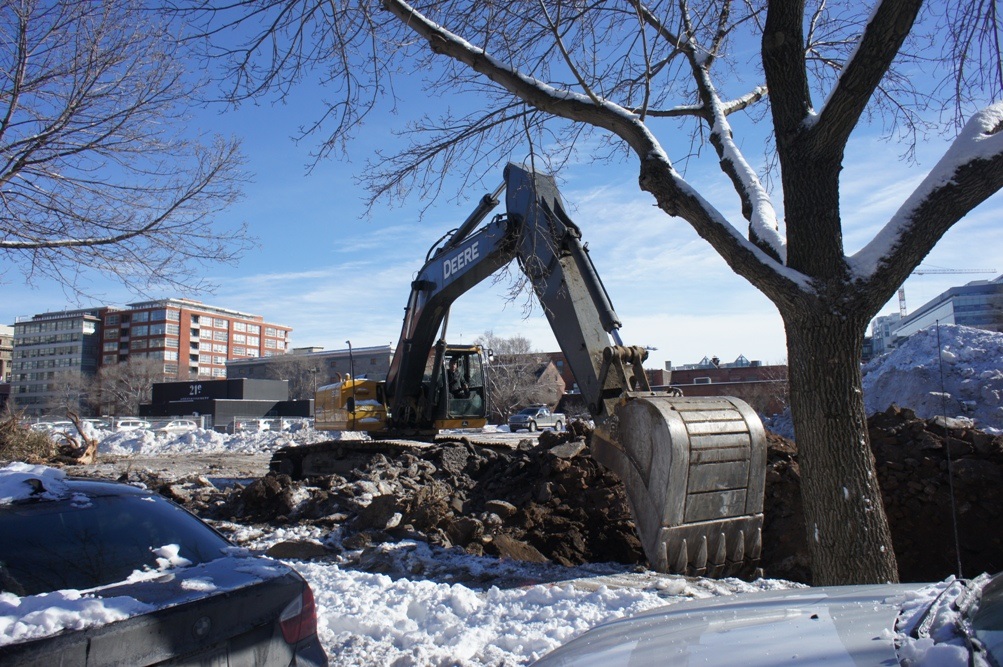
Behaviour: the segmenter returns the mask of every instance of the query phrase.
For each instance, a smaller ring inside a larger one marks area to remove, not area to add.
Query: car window
[[[153,496],[103,496],[90,498],[88,504],[74,504],[72,500],[7,505],[0,508],[0,590],[23,596],[63,589],[88,589],[124,580],[135,570],[157,567],[156,556],[151,550],[170,544],[180,545],[179,555],[195,563],[207,562],[220,557],[229,542],[183,510],[163,499]]]

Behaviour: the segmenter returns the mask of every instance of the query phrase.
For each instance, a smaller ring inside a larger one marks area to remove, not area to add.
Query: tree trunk
[[[868,435],[863,399],[860,367],[862,343],[866,322],[837,311],[832,299],[821,298],[789,306],[784,313],[789,359],[790,400],[802,475],[802,492],[813,585],[898,582],[897,567]]]

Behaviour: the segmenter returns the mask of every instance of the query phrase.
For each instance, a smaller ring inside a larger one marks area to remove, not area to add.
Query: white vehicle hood
[[[844,665],[854,667],[899,665],[894,646],[894,624],[905,594],[920,585],[877,585],[845,587],[815,588],[751,594],[681,603],[601,625],[542,658],[536,665],[551,666],[682,665],[764,667],[779,665]]]

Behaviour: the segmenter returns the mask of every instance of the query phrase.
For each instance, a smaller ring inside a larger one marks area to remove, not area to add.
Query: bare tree
[[[201,83],[182,68],[186,53],[167,22],[138,0],[113,0],[109,2],[15,0],[0,7],[0,147],[0,281],[12,279],[11,273],[20,273],[29,284],[53,279],[78,296],[86,294],[88,270],[110,275],[142,293],[151,287],[204,288],[196,267],[234,260],[249,245],[244,229],[214,230],[212,216],[236,200],[243,177],[237,141],[195,136],[188,115]]]
[[[163,360],[136,357],[124,362],[103,366],[98,373],[97,393],[102,414],[125,415],[138,415],[140,405],[151,401],[153,384],[166,381]]]
[[[290,400],[313,399],[317,384],[321,380],[319,376],[323,371],[318,366],[319,362],[315,359],[295,354],[284,354],[273,356],[265,366],[265,375],[267,379],[288,381],[289,396]]]
[[[492,331],[487,331],[474,342],[490,353],[486,378],[489,397],[490,419],[497,423],[505,423],[511,414],[526,406],[537,404],[546,404],[554,408],[563,391],[563,382],[560,387],[543,374],[550,362],[546,355],[532,350],[531,342],[525,337],[518,335],[507,338],[495,335]],[[556,369],[553,374],[559,380]]]
[[[90,390],[92,385],[93,377],[78,370],[55,371],[47,382],[47,390],[42,399],[43,414],[65,416],[69,413],[80,414],[88,414],[93,413]]]
[[[396,101],[395,75],[423,81],[429,100],[454,91],[456,104],[438,117],[410,117],[401,134],[411,142],[396,153],[379,153],[365,174],[373,199],[417,191],[437,195],[444,173],[476,180],[513,156],[531,154],[551,171],[586,151],[596,160],[636,159],[640,185],[667,215],[685,219],[733,269],[774,302],[786,326],[792,412],[799,448],[814,583],[896,581],[897,568],[867,434],[859,364],[866,325],[953,224],[1003,186],[1003,105],[997,103],[1002,85],[996,3],[933,3],[924,11],[922,0],[830,1],[628,0],[618,3],[584,3],[559,0],[472,2],[468,0],[289,2],[275,0],[202,12],[205,34],[237,26],[248,41],[216,51],[229,58],[233,100],[278,90],[281,95],[311,70],[327,83],[332,97],[325,116],[305,126],[320,139],[317,158],[342,149],[378,104]],[[950,150],[889,220],[875,220],[875,239],[852,256],[844,252],[839,182],[851,133],[873,121],[909,153],[931,130],[958,131]],[[688,182],[676,164],[707,153],[716,161],[741,203],[742,220],[729,220],[718,188]],[[747,118],[769,126],[773,139],[762,139]],[[755,166],[774,167],[775,183]],[[777,219],[775,200],[783,203],[785,220]]]

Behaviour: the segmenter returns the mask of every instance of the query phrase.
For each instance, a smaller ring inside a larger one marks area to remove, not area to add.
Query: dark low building
[[[207,425],[219,431],[226,431],[236,420],[251,418],[310,417],[313,413],[313,400],[289,400],[288,382],[282,380],[230,379],[224,380],[187,381],[157,383],[152,386],[151,402],[140,406],[140,417],[171,417],[190,416],[205,417]]]

